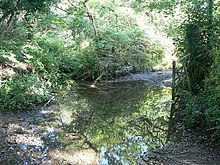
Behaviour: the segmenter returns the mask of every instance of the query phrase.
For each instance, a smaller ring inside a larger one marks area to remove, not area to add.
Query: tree
[[[38,12],[47,12],[51,5],[52,4],[57,2],[57,0],[15,0],[1,0],[0,5],[0,25],[4,26],[5,27],[4,30],[8,31],[11,25],[14,24],[19,20],[26,20],[27,22],[28,18],[27,20],[28,15]]]
[[[182,5],[182,9],[188,18],[183,23],[180,29],[181,35],[178,42],[179,53],[183,55],[189,54],[188,72],[190,79],[190,83],[192,87],[192,92],[196,94],[199,90],[204,88],[205,82],[204,80],[210,75],[212,68],[213,63],[214,65],[214,59],[216,55],[212,52],[217,46],[218,40],[218,33],[219,35],[218,28],[219,26],[218,21],[219,17],[216,13],[217,9],[217,1],[211,0],[205,0],[201,1],[195,0],[190,0],[192,1],[187,1],[185,5]]]

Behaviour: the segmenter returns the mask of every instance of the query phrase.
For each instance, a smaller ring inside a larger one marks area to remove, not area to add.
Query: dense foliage
[[[126,2],[120,1],[116,3],[113,1],[105,2],[93,0],[89,1],[84,0],[78,1],[59,1],[53,0],[31,1],[23,1],[17,0],[11,1],[5,0],[0,2],[0,22],[1,28],[0,39],[0,66],[2,70],[0,74],[1,87],[0,92],[0,101],[4,103],[0,105],[0,110],[13,110],[30,109],[40,104],[44,103],[52,97],[52,94],[63,87],[71,85],[74,79],[87,80],[96,80],[110,78],[119,76],[129,73],[151,70],[155,65],[160,64],[164,55],[163,47],[148,37],[144,30],[140,28],[137,21],[138,17],[132,8]]]
[[[220,80],[219,71],[219,51],[220,53],[219,44],[219,18],[219,9],[217,5],[217,1],[192,1],[189,8],[187,8],[187,12],[188,20],[182,26],[183,32],[182,30],[183,37],[180,42],[180,49],[183,54],[189,54],[188,74],[190,79],[189,82],[191,86],[191,89],[188,89],[188,94],[183,93],[182,99],[185,106],[185,114],[186,124],[191,127],[194,126],[202,126],[206,128],[213,137],[220,137],[220,115],[219,111],[220,107],[219,86],[219,78]]]
[[[220,63],[219,59],[220,51],[219,46],[220,42],[219,37],[220,28],[219,23],[220,19],[219,6],[219,2],[214,0],[192,0],[190,1],[180,2],[179,10],[181,15],[185,15],[183,21],[176,31],[177,36],[176,41],[178,52],[178,56],[182,57],[187,55],[188,61],[184,64],[188,67],[187,72],[189,77],[188,81],[185,77],[187,83],[185,87],[183,87],[180,96],[183,108],[184,122],[188,127],[201,128],[206,132],[207,131],[214,138],[220,138],[220,99],[219,95],[220,93],[219,89],[220,85],[219,80],[220,80],[219,69]],[[172,1],[171,6],[178,6],[179,2],[177,1]]]
[[[220,138],[220,89],[220,72],[219,68],[220,64],[219,57],[220,59],[220,47],[219,49],[220,41],[219,37],[220,27],[220,14],[219,1],[215,0],[192,0],[180,1],[176,0],[156,1],[142,1],[136,0],[134,4],[135,7],[139,6],[141,10],[150,11],[156,11],[164,16],[168,17],[171,20],[168,25],[164,28],[164,26],[156,26],[161,28],[174,38],[177,49],[177,56],[181,58],[182,56],[189,59],[183,63],[187,66],[187,73],[189,79],[182,77],[185,85],[182,88],[179,94],[181,99],[183,110],[179,110],[183,115],[184,122],[187,127],[194,128],[201,128],[214,138]],[[154,19],[155,26],[159,21]]]

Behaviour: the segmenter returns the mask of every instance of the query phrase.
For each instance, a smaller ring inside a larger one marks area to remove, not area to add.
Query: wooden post
[[[176,76],[176,61],[173,61],[172,75],[172,101],[176,100],[175,99],[176,91],[176,80],[175,82]]]
[[[184,74],[186,75],[187,81],[188,90],[191,92],[192,92],[192,88],[189,76],[188,71],[188,67],[187,69],[186,64],[184,64]]]
[[[167,137],[167,141],[171,140],[170,139],[171,133],[171,131],[173,127],[173,117],[175,109],[175,105],[176,91],[176,61],[173,61],[172,76],[172,99],[171,110],[169,120],[169,125]]]

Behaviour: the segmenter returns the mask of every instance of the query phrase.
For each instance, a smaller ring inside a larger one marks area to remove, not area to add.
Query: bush
[[[220,74],[219,70],[220,62],[220,53],[219,53],[215,56],[216,58],[215,63],[214,63],[212,72],[210,76],[205,80],[206,85],[204,93],[202,100],[204,101],[203,103],[205,106],[205,112],[207,123],[208,130],[211,130],[212,133],[214,138],[219,139],[220,139]]]
[[[181,100],[183,107],[184,105],[183,112],[184,122],[186,125],[186,126],[191,128],[192,127],[198,126],[198,125],[200,122],[202,117],[202,113],[198,110],[200,109],[198,101],[196,96],[193,96],[190,92],[186,91],[182,92],[181,93]]]
[[[21,19],[13,21],[13,26],[9,27],[8,32],[4,31],[1,36],[0,45],[0,63],[5,64],[15,70],[15,77],[8,77],[4,78],[4,82],[1,86],[0,93],[0,101],[4,103],[0,107],[1,109],[14,110],[25,109],[33,106],[45,101],[48,97],[50,92],[62,88],[64,84],[71,84],[70,79],[91,80],[97,80],[101,78],[110,78],[133,72],[139,72],[152,69],[154,65],[159,64],[163,56],[163,48],[146,37],[144,31],[140,30],[136,19],[138,15],[134,17],[128,12],[124,14],[120,4],[117,8],[117,11],[111,10],[116,7],[114,3],[110,2],[102,5],[98,3],[88,2],[86,6],[81,3],[76,2],[78,7],[71,6],[65,16],[59,13],[53,13],[52,11],[47,15],[34,12],[37,15],[28,15]],[[26,65],[31,68],[27,72],[21,72],[12,67],[17,63],[21,63]],[[98,12],[90,13],[94,20],[91,23],[91,18],[88,19],[89,7]],[[96,24],[97,27],[91,26]],[[18,17],[21,13],[17,13]]]
[[[50,97],[50,93],[47,89],[45,83],[39,79],[36,75],[29,75],[27,76],[21,76],[13,78],[8,80],[1,86],[0,91],[0,103],[1,101],[0,108],[2,110],[17,110],[30,109],[46,100]]]
[[[70,82],[65,80],[69,77],[65,75],[63,69],[68,63],[65,65],[66,60],[72,62],[67,58],[63,57],[64,52],[63,47],[63,42],[53,37],[48,37],[34,38],[30,40],[21,39],[4,37],[4,40],[1,41],[1,45],[2,49],[0,52],[0,61],[4,68],[10,67],[10,69],[14,70],[15,75],[6,77],[0,77],[5,79],[1,85],[0,94],[0,103],[1,101],[0,110],[15,110],[30,109],[42,103],[50,97],[52,91],[60,89],[63,84],[70,84]],[[21,62],[29,67],[31,69],[27,72],[21,72],[14,66],[21,63]]]
[[[109,28],[99,34],[94,40],[90,41],[88,46],[79,51],[81,52],[74,55],[75,61],[73,61],[74,72],[76,77],[82,79],[95,79],[101,76],[105,78],[110,78],[115,77],[129,73],[139,72],[153,69],[153,66],[161,62],[163,55],[163,50],[160,46],[155,43],[152,43],[144,34],[141,30],[135,29],[127,32],[114,30],[114,29]]]
[[[189,92],[185,91],[181,93],[181,97],[182,105],[184,106],[183,111],[184,122],[188,128],[199,127],[205,130],[210,130],[209,134],[213,136],[215,138],[220,138],[220,110],[219,112],[220,106],[220,100],[216,95],[216,91],[215,87],[210,87],[210,86],[196,95],[193,95]]]
[[[24,48],[23,52],[25,52],[25,54],[29,56],[29,59],[26,58],[25,62],[26,62],[30,65],[32,69],[32,73],[37,74],[43,79],[51,83],[51,87],[56,88],[60,85],[64,83],[66,79],[73,75],[73,62],[74,58],[73,54],[72,49],[68,47],[64,47],[65,43],[62,39],[58,39],[54,36],[48,36],[44,37],[38,37],[34,38],[32,42],[25,45]]]

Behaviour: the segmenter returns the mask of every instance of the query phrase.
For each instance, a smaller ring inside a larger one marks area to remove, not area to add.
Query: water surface
[[[60,100],[59,101],[59,126],[62,127],[62,133],[60,136],[63,146],[63,150],[67,152],[74,153],[79,152],[83,154],[82,150],[86,153],[82,159],[88,159],[94,156],[93,163],[102,164],[137,164],[141,157],[147,154],[150,149],[163,146],[166,142],[166,139],[168,127],[168,119],[170,114],[171,94],[170,88],[164,87],[149,87],[145,81],[138,81],[134,82],[122,82],[103,84],[99,84],[96,86],[90,86],[89,84],[83,83],[68,92],[63,92]]]
[[[44,107],[38,111],[0,112],[0,164],[14,164],[18,165],[41,164],[64,165],[71,164],[84,165],[89,164],[110,165],[131,165],[140,164],[143,156],[147,155],[149,150],[163,146],[166,142],[168,126],[168,120],[170,112],[171,94],[170,88],[164,87],[155,87],[149,86],[149,83],[145,81],[133,81],[129,82],[123,82],[101,83],[94,86],[87,83],[79,83],[79,85],[71,89],[59,93],[57,100],[55,105]]]

